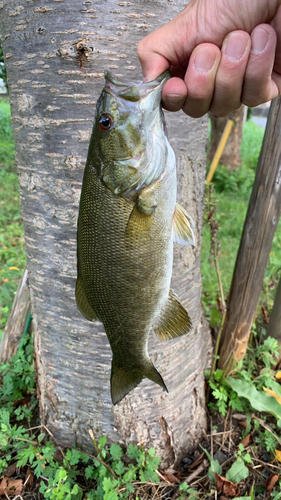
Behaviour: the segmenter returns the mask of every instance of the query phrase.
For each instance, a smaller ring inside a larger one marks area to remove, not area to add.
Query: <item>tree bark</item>
[[[242,139],[244,122],[245,124],[247,106],[242,105],[238,110],[225,117],[218,117],[211,113],[209,113],[211,124],[211,135],[207,159],[210,163],[212,161],[218,146],[221,137],[228,119],[231,118],[235,121],[231,131],[219,163],[225,165],[230,170],[241,167],[241,156],[240,151]]]
[[[124,81],[141,80],[141,71],[136,54],[136,46],[140,39],[176,15],[187,3],[182,0],[167,4],[166,0],[125,2],[88,0],[84,2],[57,0],[5,0],[1,5],[1,33],[7,71],[20,186],[33,317],[41,418],[60,443],[74,444],[84,449],[93,449],[87,432],[91,428],[96,436],[106,434],[111,442],[141,443],[146,447],[154,446],[166,466],[181,459],[186,450],[196,445],[206,424],[204,401],[204,369],[210,348],[209,332],[204,322],[200,299],[201,286],[200,256],[205,166],[205,148],[208,124],[206,118],[194,120],[180,113],[167,115],[170,141],[176,152],[178,168],[178,200],[195,220],[197,249],[175,247],[173,286],[189,312],[194,326],[191,332],[183,338],[162,344],[151,337],[149,351],[153,362],[161,372],[170,391],[167,396],[152,382],[145,380],[116,407],[112,407],[109,388],[111,351],[101,322],[91,323],[82,318],[76,307],[74,293],[76,274],[76,226],[81,184],[97,99],[104,84],[103,71],[109,69]]]
[[[219,367],[229,372],[236,362],[244,358],[252,325],[256,311],[273,238],[278,224],[281,209],[281,98],[280,96],[272,101],[254,183],[234,271],[229,297],[227,303],[227,311],[223,329],[220,351]]]

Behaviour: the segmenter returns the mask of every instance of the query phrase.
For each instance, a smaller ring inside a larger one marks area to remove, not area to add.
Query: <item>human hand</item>
[[[155,78],[170,67],[172,77],[165,85],[162,92],[162,102],[165,109],[175,111],[182,109],[187,114],[193,117],[199,117],[210,111],[216,115],[223,116],[240,107],[241,103],[253,107],[272,99],[281,93],[281,0],[192,0],[185,9],[168,23],[141,40],[138,46],[138,54],[142,67],[144,77],[149,81]]]

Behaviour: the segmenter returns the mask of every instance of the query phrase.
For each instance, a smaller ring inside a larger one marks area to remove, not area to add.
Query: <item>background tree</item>
[[[246,118],[247,107],[243,105],[240,108],[229,115],[225,117],[219,117],[210,112],[209,114],[211,125],[211,133],[207,159],[211,163],[215,154],[220,140],[226,124],[229,118],[233,119],[234,123],[221,157],[219,163],[226,166],[230,170],[241,167],[241,156],[240,152],[243,133],[243,128]]]
[[[184,8],[186,2],[168,3],[164,0],[125,2],[110,0],[106,2],[50,0],[31,2],[27,0],[6,0],[0,3],[1,29],[4,54],[8,77],[18,171],[21,189],[22,217],[24,226],[33,320],[41,420],[61,443],[75,443],[83,449],[93,446],[87,432],[91,428],[96,436],[107,434],[111,442],[135,442],[154,447],[166,465],[180,459],[185,451],[199,441],[206,422],[204,399],[204,370],[210,349],[210,336],[204,320],[200,299],[201,288],[200,255],[205,167],[205,148],[208,124],[206,118],[194,120],[180,113],[167,115],[170,141],[177,155],[178,173],[178,200],[196,221],[196,250],[176,246],[172,286],[191,315],[194,327],[189,334],[177,340],[162,344],[152,338],[149,348],[153,362],[161,372],[170,391],[168,396],[147,379],[117,406],[112,408],[109,389],[111,352],[102,324],[98,322],[91,324],[82,317],[76,308],[74,294],[76,274],[76,225],[82,177],[95,110],[95,105],[104,83],[103,70],[108,69],[125,81],[141,80],[141,72],[136,53],[137,42],[146,34],[166,22]]]

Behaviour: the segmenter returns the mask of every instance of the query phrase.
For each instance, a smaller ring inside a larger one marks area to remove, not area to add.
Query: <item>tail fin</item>
[[[166,392],[169,392],[160,374],[156,369],[150,360],[148,360],[146,365],[137,369],[131,370],[127,370],[122,367],[116,365],[113,358],[112,364],[111,381],[111,396],[113,404],[114,405],[118,404],[125,396],[141,382],[144,377],[146,377],[162,387]]]

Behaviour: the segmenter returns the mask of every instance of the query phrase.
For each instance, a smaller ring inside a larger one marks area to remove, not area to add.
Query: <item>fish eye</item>
[[[98,125],[99,123],[99,129],[102,131],[106,131],[110,129],[112,125],[113,121],[112,117],[108,114],[103,114],[99,120]]]

